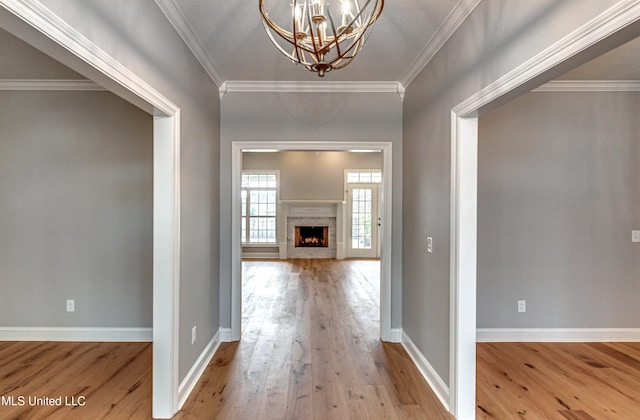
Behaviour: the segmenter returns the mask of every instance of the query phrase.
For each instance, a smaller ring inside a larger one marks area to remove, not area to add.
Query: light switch
[[[640,243],[640,230],[633,230],[632,233],[632,242],[635,243]]]
[[[427,252],[429,253],[433,253],[433,241],[432,237],[427,237]]]

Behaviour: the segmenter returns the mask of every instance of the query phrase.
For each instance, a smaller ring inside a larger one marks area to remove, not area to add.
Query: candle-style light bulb
[[[346,14],[346,16],[350,16],[351,12],[351,5],[349,1],[347,0],[342,0],[341,9],[343,18]]]
[[[341,0],[341,25],[338,29],[339,34],[340,33],[344,32],[351,33],[352,31],[354,29],[348,26],[351,18],[352,18],[351,11],[351,5],[349,0]]]
[[[304,39],[307,35],[305,20],[306,17],[304,4],[300,3],[292,5],[292,11],[294,19],[295,25],[295,31],[297,39]]]
[[[324,18],[324,0],[312,0],[312,15],[315,17],[323,16]]]
[[[299,4],[293,7],[293,13],[297,27],[297,31],[302,29],[303,9],[303,5]]]

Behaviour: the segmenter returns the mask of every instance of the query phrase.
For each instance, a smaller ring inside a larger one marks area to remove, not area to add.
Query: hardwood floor
[[[478,406],[476,415],[477,419],[557,419],[564,420],[621,419],[625,420],[640,419],[640,343],[478,343],[477,348],[477,398]]]
[[[0,419],[146,419],[151,417],[151,343],[116,343],[0,342]]]
[[[183,419],[451,419],[400,345],[379,342],[379,261],[291,260],[286,261],[244,261],[243,266],[243,334],[241,342],[223,344],[208,367],[196,389],[176,418]]]
[[[399,344],[382,343],[379,339],[379,264],[375,261],[289,260],[285,261],[251,261],[243,263],[243,336],[240,342],[222,344],[176,419],[451,419]],[[555,419],[564,420],[611,419],[640,419],[640,343],[478,343],[477,419]],[[0,342],[0,419],[149,419],[151,415],[151,343],[76,343]],[[28,398],[62,397],[61,405],[56,401],[30,406]],[[25,405],[20,405],[19,396],[25,397]]]

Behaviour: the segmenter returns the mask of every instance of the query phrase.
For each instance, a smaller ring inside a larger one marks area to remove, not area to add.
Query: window
[[[276,219],[278,174],[274,171],[261,171],[259,172],[253,171],[251,172],[243,172],[242,177],[241,191],[242,205],[242,244],[276,244]]]
[[[370,170],[356,171],[348,170],[346,175],[347,179],[347,183],[382,183],[381,171],[377,170]]]

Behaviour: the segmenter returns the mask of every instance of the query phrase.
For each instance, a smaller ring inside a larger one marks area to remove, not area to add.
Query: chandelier
[[[289,21],[288,30],[273,21],[265,8],[265,0],[259,0],[259,5],[265,29],[275,47],[294,63],[301,64],[308,70],[316,73],[321,77],[331,70],[345,67],[352,61],[363,46],[370,33],[370,29],[379,16],[383,8],[384,0],[335,0],[334,6],[325,0],[295,0],[287,6],[281,2],[280,9],[270,10],[273,15]]]

